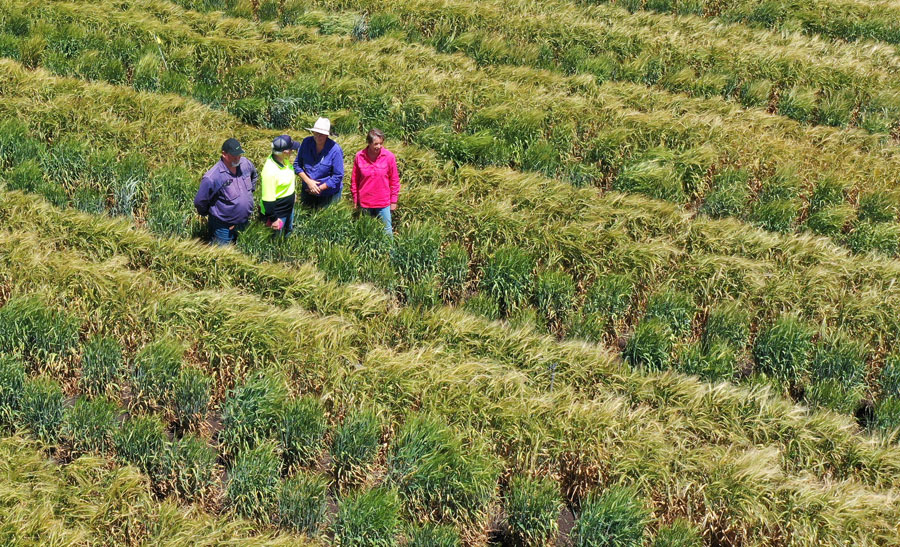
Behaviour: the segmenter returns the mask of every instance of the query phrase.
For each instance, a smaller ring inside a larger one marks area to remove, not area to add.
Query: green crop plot
[[[0,495],[0,543],[61,545],[170,544],[473,546],[500,545],[892,545],[900,542],[900,352],[900,183],[897,7],[889,2],[587,1],[411,0],[402,4],[351,0],[98,0],[11,0],[0,7]],[[318,116],[330,117],[348,172],[369,128],[384,129],[404,184],[389,237],[380,222],[341,203],[316,211],[298,206],[292,235],[280,239],[255,218],[233,248],[210,247],[192,201],[201,175],[217,159],[222,140],[236,136],[258,167],[280,133],[300,139]]]

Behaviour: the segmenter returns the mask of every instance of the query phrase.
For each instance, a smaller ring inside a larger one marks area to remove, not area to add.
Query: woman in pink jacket
[[[351,191],[354,207],[362,210],[373,216],[376,216],[384,222],[386,233],[392,236],[391,212],[396,210],[400,186],[399,174],[394,154],[383,147],[385,136],[381,130],[373,129],[367,133],[367,147],[361,150],[355,155],[351,177]]]

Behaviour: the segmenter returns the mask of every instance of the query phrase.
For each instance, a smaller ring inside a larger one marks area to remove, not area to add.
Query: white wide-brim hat
[[[310,132],[322,134],[327,135],[331,135],[331,123],[329,119],[319,117],[312,128],[305,128]]]

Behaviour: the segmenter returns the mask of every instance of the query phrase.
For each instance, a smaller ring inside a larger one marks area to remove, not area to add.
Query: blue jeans
[[[228,224],[211,215],[208,218],[208,226],[210,239],[210,243],[216,245],[227,245],[235,243],[240,232],[246,228],[248,223],[246,221],[240,224]]]
[[[387,235],[392,237],[392,222],[390,206],[380,208],[360,208],[370,216],[379,218],[385,224],[385,232]]]

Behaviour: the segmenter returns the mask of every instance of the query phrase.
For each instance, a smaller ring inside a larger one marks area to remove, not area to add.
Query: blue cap
[[[272,143],[272,148],[274,152],[282,152],[290,149],[297,150],[300,148],[300,144],[293,140],[290,136],[286,135],[282,135],[275,138]]]

